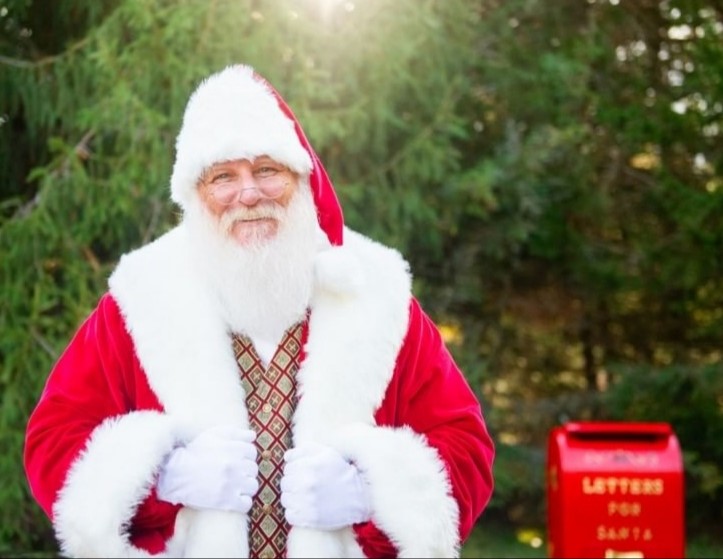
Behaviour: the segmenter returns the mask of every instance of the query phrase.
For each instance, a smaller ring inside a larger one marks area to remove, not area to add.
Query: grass
[[[463,559],[481,558],[547,558],[547,539],[544,529],[534,528],[525,529],[506,524],[481,520],[475,528],[460,552]],[[723,539],[704,536],[697,536],[686,541],[686,557],[690,559],[718,559],[723,558]]]
[[[494,522],[486,522],[482,520],[477,525],[461,550],[461,558],[546,558],[546,545],[544,532],[536,529],[519,529],[511,525]]]

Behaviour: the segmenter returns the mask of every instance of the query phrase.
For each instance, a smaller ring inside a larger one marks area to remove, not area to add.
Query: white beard
[[[316,209],[307,181],[302,179],[288,206],[284,208],[271,201],[263,202],[251,209],[242,208],[236,213],[228,211],[219,222],[201,203],[189,205],[183,220],[191,234],[191,255],[194,265],[211,291],[213,300],[218,304],[218,311],[227,324],[230,331],[263,340],[277,342],[288,328],[305,317],[312,293],[314,258],[317,252],[317,236],[321,231],[318,225]],[[238,245],[229,234],[234,217],[251,214],[276,216],[279,222],[277,233],[272,239],[256,239],[246,246]]]

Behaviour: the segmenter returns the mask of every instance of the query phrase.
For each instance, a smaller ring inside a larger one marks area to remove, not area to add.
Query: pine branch
[[[95,130],[92,129],[87,131],[75,146],[72,152],[74,156],[83,161],[87,160],[91,154],[88,144],[95,134]],[[41,197],[42,189],[38,189],[34,197],[16,210],[15,217],[25,217],[30,214],[35,207],[39,204]],[[51,177],[58,177],[67,173],[70,166],[71,156],[69,153],[50,174]]]
[[[373,175],[383,175],[388,171],[393,168],[411,151],[422,142],[432,136],[458,97],[457,91],[459,80],[453,80],[447,87],[442,99],[438,105],[438,109],[429,123],[424,126],[389,158],[385,164],[380,167],[371,170],[364,176],[360,178],[365,182]]]
[[[34,326],[31,326],[30,331],[31,336],[35,341],[48,355],[54,359],[57,358],[57,354],[51,345],[46,338],[39,333]]]
[[[0,55],[0,64],[1,64],[18,68],[36,68],[55,63],[56,61],[81,48],[91,39],[87,36],[72,45],[66,50],[60,54],[47,56],[34,61],[24,60]]]

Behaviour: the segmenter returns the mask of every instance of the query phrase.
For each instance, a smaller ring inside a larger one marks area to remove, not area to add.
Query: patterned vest
[[[250,512],[249,540],[249,557],[262,559],[284,557],[286,552],[286,543],[289,529],[280,500],[280,481],[283,468],[283,457],[291,442],[291,419],[296,403],[296,374],[300,363],[303,329],[303,321],[287,330],[268,367],[264,367],[250,340],[245,336],[233,335],[233,347],[246,396],[246,403],[251,426],[257,433],[256,441],[259,464],[259,490],[254,498]]]

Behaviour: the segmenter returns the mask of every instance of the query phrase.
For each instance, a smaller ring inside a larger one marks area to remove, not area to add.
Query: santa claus
[[[412,294],[409,267],[400,254],[344,226],[341,209],[329,178],[289,107],[272,87],[249,67],[235,64],[205,79],[189,99],[177,141],[170,195],[183,211],[179,225],[158,239],[123,256],[109,280],[109,288],[56,363],[28,424],[24,462],[32,493],[52,521],[62,553],[80,557],[456,557],[492,492],[493,446],[478,402],[435,327]]]

